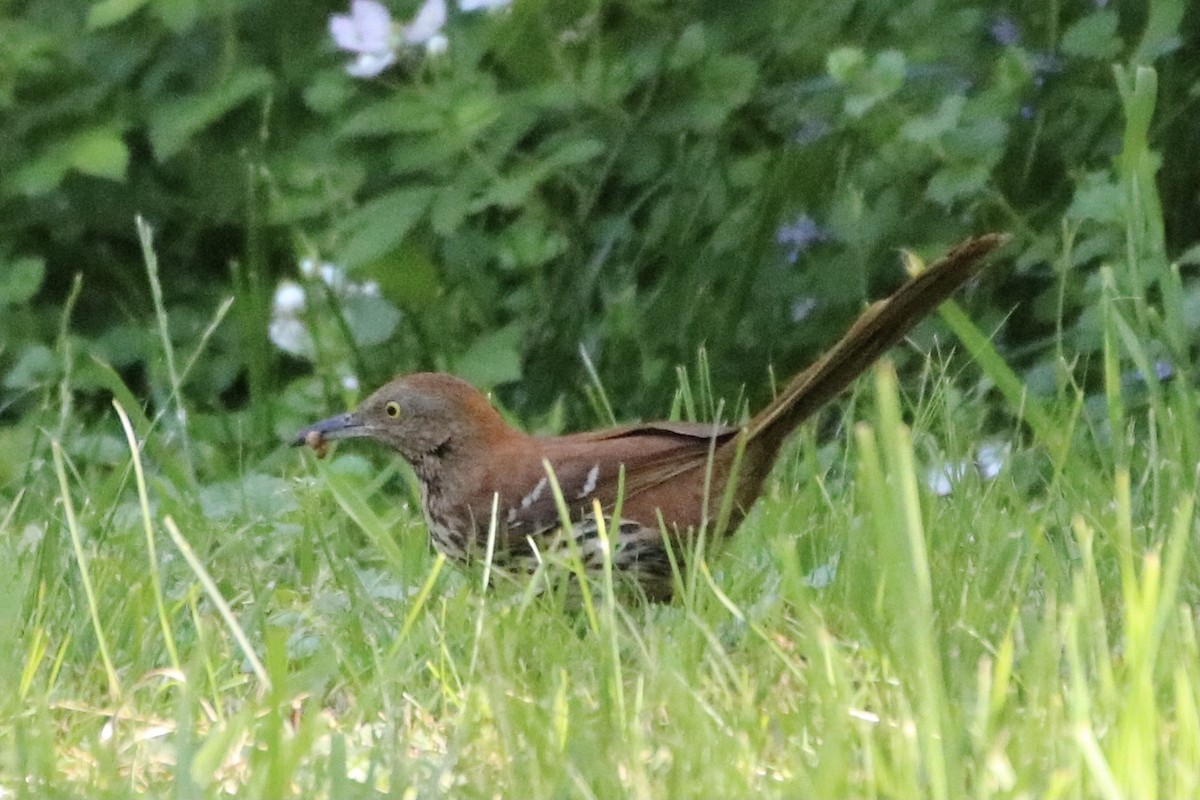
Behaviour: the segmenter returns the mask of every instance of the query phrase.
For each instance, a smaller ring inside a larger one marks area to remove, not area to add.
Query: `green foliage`
[[[377,80],[351,80],[327,39],[325,10],[278,0],[50,0],[0,12],[0,612],[0,794],[35,797],[219,796],[826,797],[1194,797],[1200,787],[1200,561],[1195,556],[1195,474],[1200,448],[1192,349],[1200,319],[1195,201],[1196,18],[1175,0],[1138,7],[1027,5],[1011,18],[948,2],[690,3],[523,0],[495,14],[449,13],[445,54],[407,51]],[[777,468],[763,500],[726,551],[696,566],[673,606],[618,605],[606,580],[583,609],[565,592],[481,591],[482,574],[450,569],[431,555],[405,466],[346,448],[321,465],[275,444],[398,369],[448,368],[491,388],[539,430],[641,413],[712,416],[765,395],[768,363],[781,378],[899,273],[896,247],[927,256],[981,227],[1015,230],[1011,268],[991,271],[964,310],[948,303],[941,316],[971,356],[974,373],[931,359],[899,385],[888,368],[833,421],[836,440],[810,429]],[[681,366],[704,344],[695,387]]]
[[[833,3],[804,10],[773,1],[736,13],[720,5],[525,1],[496,13],[464,13],[451,4],[445,54],[405,49],[394,67],[372,81],[350,78],[328,39],[324,11],[282,2],[204,4],[188,0],[105,1],[87,5],[60,0],[0,19],[9,48],[0,64],[0,109],[13,123],[0,132],[0,263],[17,273],[0,284],[6,314],[0,368],[17,371],[2,405],[24,407],[41,376],[72,275],[85,277],[73,328],[145,395],[171,391],[136,329],[146,327],[154,306],[133,265],[138,242],[130,220],[139,212],[157,229],[166,305],[181,324],[171,337],[189,349],[231,284],[240,307],[215,337],[190,392],[206,411],[251,407],[258,438],[271,435],[262,407],[272,405],[300,366],[268,341],[271,291],[305,260],[334,264],[353,282],[378,285],[381,302],[401,313],[369,334],[347,330],[337,345],[302,356],[323,378],[325,403],[341,402],[343,378],[369,387],[398,370],[455,368],[530,415],[566,398],[579,421],[580,347],[588,352],[622,417],[663,408],[672,370],[704,343],[721,387],[745,386],[761,400],[768,363],[786,373],[813,354],[863,301],[897,279],[896,247],[932,254],[974,228],[1016,228],[1024,241],[1018,272],[987,281],[997,321],[1017,296],[1024,300],[1004,334],[1037,387],[1067,341],[1078,354],[1099,353],[1095,280],[1067,279],[1065,268],[1090,274],[1112,249],[1120,212],[1121,95],[1111,89],[1110,59],[1158,63],[1160,106],[1186,109],[1198,67],[1178,50],[1187,35],[1180,2],[1153,2],[1145,16],[1106,7],[1051,17],[1053,5],[1002,17],[971,6]],[[1186,113],[1177,111],[1146,134],[1144,179],[1168,159],[1174,188],[1195,185]],[[308,327],[343,326],[366,317],[332,301],[306,308]],[[1166,241],[1188,241],[1196,225],[1175,193],[1167,204]],[[813,225],[811,237],[785,242],[785,228],[799,218]],[[1057,220],[1066,213],[1073,248],[1063,256]],[[35,263],[45,264],[40,291],[26,308]],[[416,9],[399,3],[391,10],[402,20]]]

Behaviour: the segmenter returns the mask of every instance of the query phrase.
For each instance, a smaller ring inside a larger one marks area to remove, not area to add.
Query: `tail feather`
[[[911,278],[890,296],[871,305],[856,321],[837,343],[791,381],[777,398],[751,420],[747,430],[751,440],[763,439],[779,443],[793,430],[840,392],[888,350],[904,338],[916,323],[929,314],[977,271],[983,257],[1009,240],[1008,234],[986,234],[964,241],[919,274]]]

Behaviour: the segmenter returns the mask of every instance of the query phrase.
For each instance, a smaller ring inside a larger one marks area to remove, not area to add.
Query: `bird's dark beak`
[[[351,412],[328,418],[315,423],[300,430],[292,441],[292,446],[311,445],[332,440],[360,437],[368,435],[368,430],[357,414]]]

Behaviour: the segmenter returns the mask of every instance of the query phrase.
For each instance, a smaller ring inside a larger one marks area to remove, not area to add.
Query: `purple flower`
[[[1001,15],[994,18],[989,27],[989,32],[994,42],[999,45],[1004,46],[1017,45],[1020,41],[1020,30],[1015,20],[1010,17]]]
[[[827,120],[819,118],[813,118],[805,121],[794,134],[792,138],[793,143],[803,146],[815,142],[830,133],[832,129],[832,125]]]
[[[1033,85],[1039,88],[1044,86],[1048,76],[1062,72],[1065,64],[1061,58],[1051,53],[1031,53],[1031,62],[1033,73]]]
[[[1152,368],[1155,381],[1161,383],[1172,379],[1176,373],[1172,363],[1166,360],[1161,359],[1155,361]],[[1148,382],[1144,373],[1139,369],[1124,372],[1122,376],[1124,382],[1128,384],[1144,384]]]
[[[377,76],[395,61],[395,53],[393,45],[393,28],[390,12],[376,0],[351,0],[350,15],[333,15],[330,19],[329,28],[331,36],[339,49],[356,54],[356,60],[346,68],[351,76],[366,78]]]
[[[787,260],[791,263],[796,263],[800,255],[813,245],[826,240],[828,236],[827,232],[820,228],[813,219],[806,214],[800,214],[793,223],[781,226],[777,231],[776,236],[777,243],[785,248]]]
[[[804,296],[795,298],[790,308],[792,323],[799,323],[806,319],[809,315],[817,306],[817,300],[811,297]]]

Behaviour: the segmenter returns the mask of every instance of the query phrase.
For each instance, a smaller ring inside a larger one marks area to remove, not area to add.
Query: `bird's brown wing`
[[[623,488],[623,503],[635,504],[638,497],[678,475],[702,467],[716,448],[736,435],[739,428],[701,423],[658,422],[537,440],[544,460],[550,464],[571,518],[578,521],[592,514],[594,501],[598,501],[605,512],[613,511],[618,501],[619,488]],[[560,526],[561,519],[548,475],[539,458],[537,471],[530,469],[528,459],[520,467],[515,459],[511,463],[512,469],[525,469],[520,475],[508,474],[503,485],[523,486],[522,493],[500,498],[498,516],[510,539],[534,536]],[[501,485],[500,481],[483,479],[482,484]],[[623,487],[621,472],[622,464],[624,468]],[[643,521],[653,524],[653,518]]]

